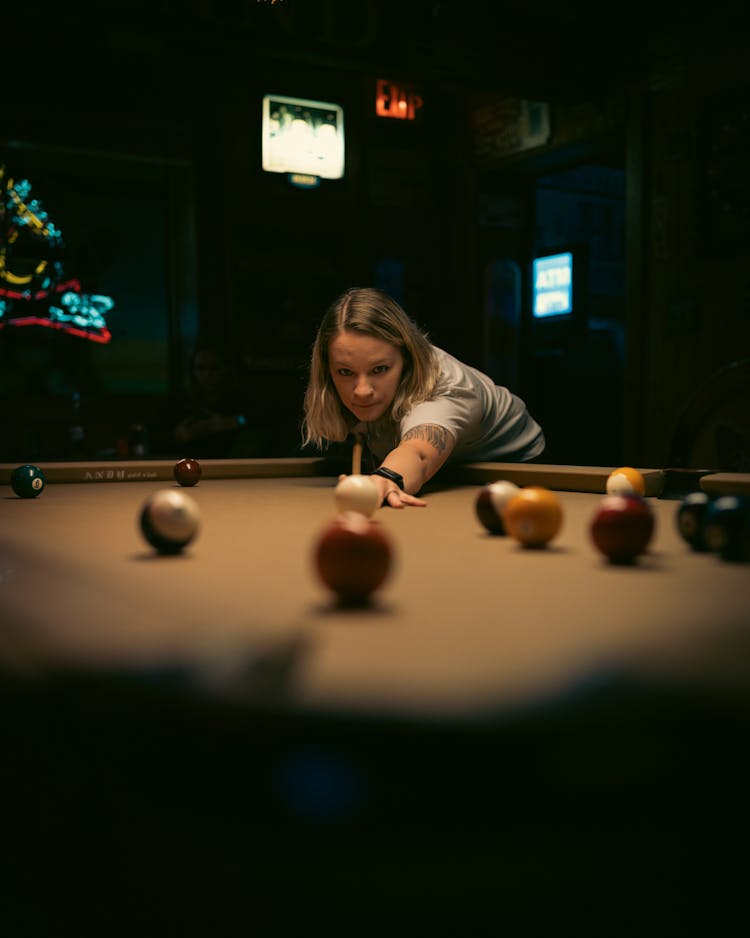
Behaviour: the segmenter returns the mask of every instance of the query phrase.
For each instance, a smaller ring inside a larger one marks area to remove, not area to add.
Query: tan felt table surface
[[[473,513],[477,484],[453,485],[427,493],[427,509],[381,510],[376,517],[391,536],[395,551],[392,574],[368,610],[340,610],[315,575],[312,561],[315,538],[333,515],[333,478],[285,474],[279,478],[206,479],[186,491],[200,506],[204,524],[196,540],[178,557],[160,557],[143,541],[138,526],[139,507],[152,491],[175,483],[156,480],[107,485],[50,483],[38,499],[17,499],[8,486],[0,491],[0,663],[20,673],[63,667],[102,669],[186,666],[202,687],[241,698],[268,692],[281,707],[312,712],[402,714],[414,717],[471,718],[562,694],[597,676],[614,672],[652,680],[724,687],[744,687],[749,671],[744,650],[750,625],[750,573],[747,566],[693,553],[681,540],[674,525],[675,501],[648,499],[656,514],[656,532],[649,552],[633,567],[611,567],[593,550],[587,528],[600,496],[590,492],[560,491],[566,517],[560,535],[547,549],[531,551],[483,531]],[[280,673],[270,692],[258,674]]]

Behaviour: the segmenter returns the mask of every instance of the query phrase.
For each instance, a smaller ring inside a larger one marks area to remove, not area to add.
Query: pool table
[[[425,489],[426,507],[376,513],[395,548],[390,576],[365,608],[342,608],[316,575],[312,555],[317,536],[334,515],[334,477],[323,459],[204,461],[201,483],[183,491],[198,503],[203,523],[195,540],[177,556],[158,556],[142,537],[137,518],[148,494],[175,485],[170,461],[41,464],[48,485],[37,499],[18,499],[7,484],[13,466],[0,466],[0,727],[21,855],[45,836],[45,861],[30,879],[17,865],[11,878],[17,916],[28,916],[28,898],[42,880],[55,896],[54,915],[75,911],[67,844],[80,839],[89,851],[84,873],[112,900],[113,881],[90,857],[116,854],[120,877],[125,855],[131,893],[152,910],[203,869],[201,884],[227,912],[243,903],[246,848],[262,853],[266,903],[281,915],[273,885],[292,877],[309,904],[319,902],[329,874],[354,897],[362,884],[348,864],[353,857],[365,878],[379,877],[384,909],[407,893],[421,908],[425,933],[477,934],[502,880],[514,895],[503,905],[548,927],[564,906],[572,916],[580,875],[593,885],[587,908],[598,915],[616,901],[625,871],[641,880],[639,898],[622,916],[622,934],[687,934],[699,916],[688,880],[697,869],[688,846],[713,853],[719,829],[744,830],[745,759],[750,695],[750,566],[694,552],[680,539],[664,471],[643,469],[657,526],[649,551],[631,566],[611,566],[593,548],[587,529],[611,468],[481,463],[464,466]],[[546,548],[533,551],[482,529],[473,507],[480,485],[498,478],[554,488],[564,507],[563,529]],[[748,477],[707,474],[695,482],[710,491],[744,490]],[[428,903],[446,876],[459,921]],[[48,909],[37,911],[41,934],[50,924]],[[638,929],[647,908],[654,931]],[[541,888],[556,908],[535,902]],[[197,843],[202,862],[185,863]],[[151,877],[134,875],[132,865],[151,869]],[[468,929],[467,902],[478,916]],[[301,909],[281,903],[290,916]]]

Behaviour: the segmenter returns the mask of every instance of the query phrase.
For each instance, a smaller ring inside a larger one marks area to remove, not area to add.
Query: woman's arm
[[[373,480],[379,485],[382,498],[387,505],[394,508],[402,508],[408,505],[421,507],[426,504],[423,500],[415,497],[422,487],[442,467],[455,447],[455,438],[443,427],[432,424],[424,424],[415,427],[406,432],[398,444],[383,460],[382,465],[403,477],[404,483],[403,492],[393,481],[378,475],[372,475]]]

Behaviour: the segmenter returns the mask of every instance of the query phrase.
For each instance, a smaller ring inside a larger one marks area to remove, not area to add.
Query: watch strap
[[[400,489],[404,490],[404,479],[400,474],[384,466],[381,466],[372,473],[388,479],[396,484]]]

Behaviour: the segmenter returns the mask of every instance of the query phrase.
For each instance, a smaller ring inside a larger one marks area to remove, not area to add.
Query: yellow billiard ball
[[[634,495],[645,496],[645,481],[643,476],[640,471],[631,467],[627,466],[616,469],[608,476],[606,484],[606,493],[609,495]]]

